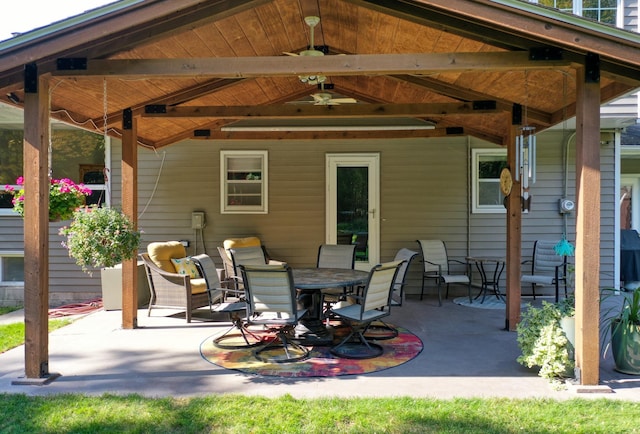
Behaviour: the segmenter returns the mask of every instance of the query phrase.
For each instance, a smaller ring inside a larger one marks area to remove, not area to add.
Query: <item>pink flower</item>
[[[5,191],[8,192],[13,192],[14,190],[14,188],[13,187],[9,185],[5,185]]]
[[[24,183],[24,178],[21,176],[17,178],[16,183],[18,185],[23,185]]]

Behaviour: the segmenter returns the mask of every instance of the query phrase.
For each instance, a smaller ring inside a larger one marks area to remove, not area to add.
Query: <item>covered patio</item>
[[[541,131],[576,116],[576,287],[577,333],[576,355],[583,386],[600,384],[598,304],[600,253],[600,153],[599,105],[633,91],[640,83],[640,41],[637,35],[515,0],[492,1],[424,0],[394,2],[349,0],[204,1],[200,0],[135,2],[125,0],[71,21],[12,40],[0,47],[0,98],[25,110],[25,315],[27,322],[25,369],[28,378],[46,379],[49,374],[49,339],[47,333],[48,282],[47,155],[50,116],[119,138],[122,142],[122,209],[135,220],[138,214],[138,147],[158,149],[189,138],[216,141],[237,140],[297,140],[472,136],[507,148],[509,167],[516,167],[515,136],[524,124]],[[433,123],[435,129],[416,131],[277,133],[225,131],[233,122],[248,118],[301,120],[324,117],[345,119],[407,117]],[[507,309],[496,326],[514,330],[520,316],[521,195],[512,193],[507,200]],[[120,333],[144,334],[147,330],[137,312],[136,264],[131,260],[123,266],[123,306]],[[299,78],[319,74],[330,77],[335,91],[363,103],[350,105],[286,105],[310,94],[310,87]],[[458,363],[470,363],[465,374],[483,366],[480,360],[492,360],[491,353],[483,357],[461,350]],[[314,47],[309,47],[304,21],[307,16],[322,17]],[[426,312],[416,315],[416,328],[425,331],[444,310],[421,322]],[[296,55],[308,48],[326,55]],[[520,192],[520,180],[516,179],[512,190]],[[448,345],[448,358],[457,349]],[[152,354],[150,360],[169,360]],[[171,371],[171,375],[184,375],[183,371]]]
[[[557,399],[600,398],[640,401],[640,382],[637,378],[615,372],[611,355],[601,361],[600,372],[603,393],[586,393],[577,385],[569,385],[559,390],[535,372],[520,365],[515,360],[519,353],[515,334],[502,331],[504,311],[473,308],[458,305],[449,300],[440,308],[433,296],[423,303],[412,297],[400,307],[394,308],[389,323],[407,328],[422,340],[425,349],[415,358],[399,366],[368,374],[331,377],[291,378],[251,375],[213,365],[204,359],[199,352],[202,343],[211,341],[213,335],[223,332],[229,325],[221,316],[213,323],[206,309],[189,325],[184,322],[184,314],[169,310],[157,310],[148,318],[144,310],[139,311],[139,329],[127,330],[120,327],[120,311],[97,311],[50,335],[50,362],[64,374],[46,387],[15,386],[10,382],[23,373],[24,352],[22,346],[0,355],[3,374],[0,378],[0,393],[24,393],[28,395],[44,395],[62,393],[79,393],[97,395],[105,393],[124,394],[133,393],[151,397],[188,397],[227,393],[273,397],[288,394],[296,398],[316,398],[326,396],[359,397],[383,397],[406,396],[446,399],[460,397],[549,398]]]

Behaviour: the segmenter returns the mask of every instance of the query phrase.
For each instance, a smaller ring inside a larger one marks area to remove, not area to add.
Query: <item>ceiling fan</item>
[[[309,49],[303,51],[299,53],[284,52],[284,54],[291,56],[324,56],[324,52],[315,49],[314,40],[314,29],[320,21],[320,18],[316,16],[308,16],[304,19],[310,30],[310,38]],[[314,75],[304,75],[298,76],[301,82],[313,85],[324,82],[326,80],[326,76],[318,74]]]
[[[324,82],[319,83],[319,91],[310,95],[314,99],[310,100],[304,100],[292,101],[288,104],[302,104],[325,105],[336,105],[352,103],[356,103],[358,102],[355,98],[341,97],[334,97],[335,95],[329,92],[325,91]]]

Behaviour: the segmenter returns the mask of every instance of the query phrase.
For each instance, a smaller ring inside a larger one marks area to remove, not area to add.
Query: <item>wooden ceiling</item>
[[[35,62],[39,73],[51,74],[51,116],[96,131],[103,131],[106,119],[110,136],[121,136],[123,110],[129,108],[139,117],[137,132],[141,144],[158,148],[192,137],[221,139],[347,137],[406,137],[468,134],[502,145],[508,132],[514,103],[523,106],[523,122],[543,130],[575,114],[576,88],[575,67],[599,65],[602,103],[640,87],[640,45],[635,35],[612,36],[584,20],[572,25],[529,12],[533,5],[515,8],[486,0],[473,1],[297,0],[249,1],[183,0],[179,2],[148,0],[139,4],[125,1],[126,8],[111,8],[109,13],[93,15],[69,28],[31,39],[28,33],[0,51],[0,100],[19,106],[24,99],[24,64]],[[224,132],[220,127],[245,118],[285,119],[387,117],[416,117],[435,123],[437,129],[417,131],[309,132]],[[318,89],[299,80],[298,74],[323,73],[336,94],[357,99],[361,103],[323,106],[287,103],[307,98]],[[305,16],[320,16],[320,23],[315,29],[315,45],[328,51],[324,57],[289,56],[309,48],[309,28],[304,21]],[[87,59],[62,66],[58,59]],[[548,9],[535,9],[553,15]]]

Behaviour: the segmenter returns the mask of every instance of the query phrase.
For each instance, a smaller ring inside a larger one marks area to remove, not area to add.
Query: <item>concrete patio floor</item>
[[[199,353],[200,343],[230,326],[225,317],[212,318],[208,311],[200,312],[192,324],[187,324],[182,313],[165,309],[155,309],[149,318],[145,308],[138,312],[138,330],[121,329],[121,311],[98,311],[82,317],[68,326],[50,333],[49,342],[49,371],[62,375],[47,385],[13,385],[13,381],[24,375],[24,346],[0,354],[0,393],[21,393],[29,395],[43,395],[73,392],[94,395],[106,393],[125,394],[135,393],[151,397],[188,397],[215,394],[236,394],[274,397],[287,394],[299,398],[330,396],[355,397],[382,397],[405,396],[447,399],[458,397],[552,398],[561,400],[575,398],[602,398],[640,401],[640,378],[615,372],[610,355],[601,361],[601,385],[611,393],[604,393],[599,386],[595,391],[580,393],[574,385],[558,391],[546,380],[516,362],[519,353],[515,332],[503,331],[505,311],[474,308],[456,305],[449,298],[441,308],[433,297],[420,301],[411,297],[403,306],[394,308],[389,322],[406,328],[421,338],[424,344],[422,353],[409,362],[391,369],[365,375],[324,378],[287,378],[254,376],[222,368],[207,362]],[[7,322],[10,316],[5,315],[0,322]]]

